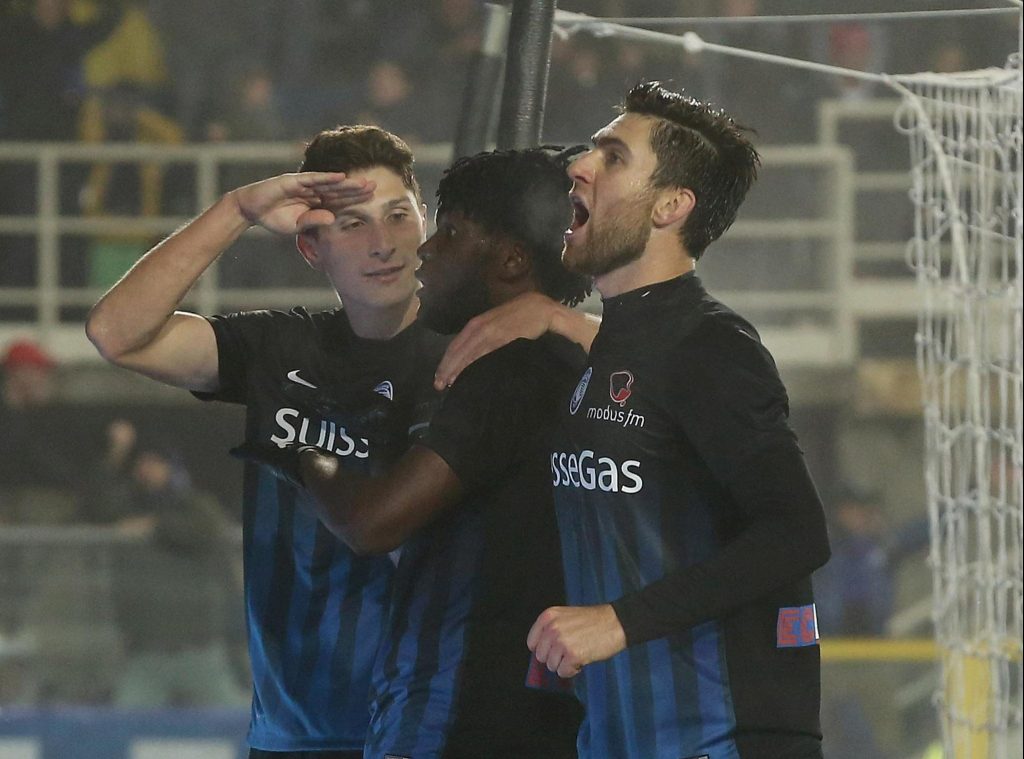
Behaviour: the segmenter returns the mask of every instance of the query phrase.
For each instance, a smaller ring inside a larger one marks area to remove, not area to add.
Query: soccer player
[[[823,509],[788,421],[788,398],[772,359],[752,325],[706,293],[695,272],[697,259],[730,225],[758,170],[759,156],[727,114],[649,81],[629,91],[620,116],[593,135],[594,148],[572,164],[574,220],[567,234],[566,265],[591,276],[604,301],[603,319],[574,392],[561,404],[559,429],[550,459],[570,606],[545,609],[531,629],[527,640],[536,657],[564,677],[577,675],[577,692],[587,709],[578,744],[581,758],[635,759],[821,757],[819,649],[810,575],[830,557]],[[503,323],[533,335],[552,327],[569,334],[590,328],[550,303],[532,295],[525,310],[521,302],[478,321],[438,372],[444,384],[485,344],[502,343]]]
[[[576,381],[585,354],[565,339],[553,336],[537,341],[516,341],[472,365],[448,392],[425,434],[385,476],[367,478],[339,470],[335,458],[300,449],[296,473],[315,495],[322,520],[359,552],[383,552],[402,546],[385,634],[374,671],[367,758],[458,759],[483,756],[499,759],[574,757],[580,706],[571,696],[525,687],[531,655],[524,644],[527,631],[542,609],[565,600],[560,555],[549,477],[548,436],[557,409]],[[589,280],[562,267],[563,232],[571,217],[564,163],[540,149],[486,153],[456,162],[445,174],[438,187],[437,232],[420,247],[420,320],[443,333],[460,329],[470,317],[525,292],[538,291],[571,304],[583,299]]]
[[[377,127],[358,126],[320,132],[307,147],[299,172],[270,178],[230,192],[194,220],[146,254],[92,309],[86,332],[107,361],[195,393],[201,398],[245,404],[247,441],[284,446],[297,441],[330,451],[344,467],[369,471],[388,450],[329,418],[321,418],[296,401],[296,393],[321,389],[339,397],[387,396],[394,414],[413,425],[443,340],[416,322],[416,250],[425,238],[425,212],[407,144]],[[336,539],[303,503],[309,496],[252,464],[245,470],[244,499],[245,595],[254,686],[249,740],[252,757],[361,757],[368,723],[367,697],[373,660],[379,640],[393,566],[388,556],[358,556]],[[295,238],[299,252],[310,266],[324,274],[341,300],[342,308],[315,313],[259,311],[207,318],[175,309],[195,281],[244,230],[254,225]]]

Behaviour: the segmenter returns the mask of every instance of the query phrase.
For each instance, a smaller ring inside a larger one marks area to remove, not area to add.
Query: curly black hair
[[[492,151],[458,159],[444,174],[437,188],[438,214],[458,211],[490,233],[505,235],[529,248],[538,283],[543,293],[570,306],[578,304],[591,292],[590,278],[567,270],[561,262],[565,234],[573,215],[568,195],[572,183],[566,173],[566,166],[573,151],[547,147]]]
[[[710,104],[666,88],[659,81],[640,82],[630,90],[619,108],[620,112],[650,116],[658,120],[651,131],[650,144],[657,158],[657,166],[651,178],[655,188],[682,187],[691,189],[696,197],[696,206],[681,230],[682,243],[691,257],[698,259],[710,243],[719,238],[735,220],[738,210],[757,175],[761,157],[743,132],[752,130],[737,124],[723,111]]]

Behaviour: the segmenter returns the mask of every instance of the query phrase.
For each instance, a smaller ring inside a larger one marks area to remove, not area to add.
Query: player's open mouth
[[[570,226],[567,232],[572,233],[584,226],[589,219],[590,213],[582,199],[575,195],[571,195],[570,198],[573,210],[573,218]]]

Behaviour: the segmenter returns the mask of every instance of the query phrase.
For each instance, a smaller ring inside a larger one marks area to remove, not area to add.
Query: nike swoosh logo
[[[412,425],[407,429],[407,434],[411,435],[421,430],[430,426],[430,422],[423,422]]]
[[[318,389],[316,386],[299,376],[299,370],[292,370],[286,375],[289,380],[312,389]]]

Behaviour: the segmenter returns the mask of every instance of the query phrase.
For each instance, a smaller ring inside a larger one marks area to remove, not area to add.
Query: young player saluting
[[[160,381],[194,391],[198,396],[246,405],[246,441],[270,445],[309,444],[331,452],[343,466],[364,471],[376,466],[386,451],[357,432],[310,412],[295,401],[295,392],[321,388],[341,397],[386,394],[395,415],[417,425],[414,408],[436,361],[440,339],[416,322],[416,250],[425,237],[424,211],[408,145],[376,127],[346,127],[320,133],[308,146],[299,173],[275,177],[229,192],[196,219],[148,252],[94,308],[86,324],[89,337],[107,360]],[[387,556],[357,556],[333,536],[303,503],[309,496],[255,466],[246,467],[244,489],[245,592],[254,687],[249,738],[252,757],[299,757],[315,751],[318,759],[361,756],[368,722],[367,695],[393,568]],[[206,268],[249,227],[255,224],[282,235],[295,235],[299,251],[310,266],[326,275],[344,307],[319,313],[260,311],[207,318],[175,309]]]

